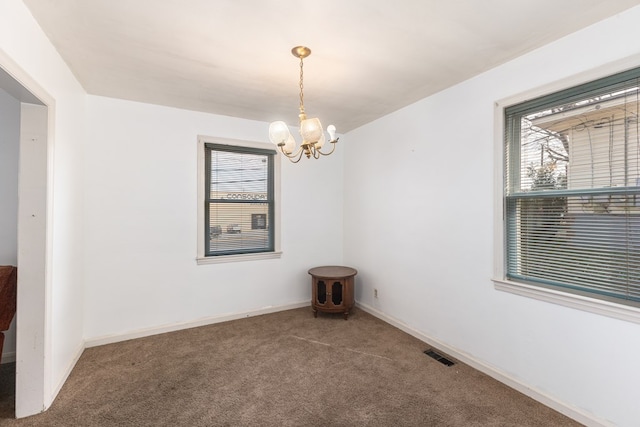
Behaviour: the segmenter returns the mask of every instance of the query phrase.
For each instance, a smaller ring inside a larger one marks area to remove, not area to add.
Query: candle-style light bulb
[[[327,131],[328,133],[330,138],[330,142],[334,141],[336,140],[335,136],[336,132],[336,128],[334,125],[330,125],[327,127]]]

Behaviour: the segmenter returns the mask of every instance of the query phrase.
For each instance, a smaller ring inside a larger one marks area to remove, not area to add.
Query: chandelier
[[[271,123],[269,129],[269,137],[271,142],[278,146],[281,152],[294,163],[299,162],[303,154],[308,158],[313,157],[317,159],[322,155],[325,156],[330,155],[335,149],[335,145],[339,139],[335,137],[336,127],[330,124],[327,128],[327,132],[329,136],[329,141],[333,148],[328,152],[322,152],[321,149],[326,142],[326,138],[323,132],[321,123],[318,118],[307,118],[304,107],[303,84],[303,59],[309,56],[312,52],[309,48],[302,46],[296,46],[291,51],[294,56],[300,59],[300,104],[299,109],[300,133],[302,137],[302,143],[296,149],[296,143],[287,126],[284,121],[276,121]]]

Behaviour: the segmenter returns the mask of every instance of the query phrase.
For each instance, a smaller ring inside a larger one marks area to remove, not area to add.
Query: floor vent
[[[433,350],[425,350],[424,353],[428,356],[434,359],[447,366],[451,366],[454,365],[454,362],[439,354]]]

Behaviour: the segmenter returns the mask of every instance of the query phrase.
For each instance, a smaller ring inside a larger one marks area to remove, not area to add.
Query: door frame
[[[51,377],[52,373],[51,321],[50,317],[52,272],[51,265],[53,247],[52,243],[53,193],[52,184],[55,99],[0,48],[0,68],[27,92],[21,92],[19,86],[12,96],[17,93],[21,105],[19,193],[18,216],[18,294],[16,324],[16,385],[15,416],[19,418],[39,413],[47,409],[52,401]],[[33,96],[39,100],[47,111],[44,120],[37,113],[38,129],[32,129],[31,123],[25,123],[24,117],[28,116],[32,118]]]

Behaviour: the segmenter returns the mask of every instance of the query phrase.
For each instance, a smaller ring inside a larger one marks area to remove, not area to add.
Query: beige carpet
[[[13,420],[13,399],[7,365],[0,370],[0,426],[405,426],[575,426],[579,424],[461,363],[448,367],[424,354],[426,344],[358,309],[345,322],[341,315],[319,314],[316,320],[309,307],[202,327],[88,349],[84,353],[51,408],[46,413],[20,420]]]

